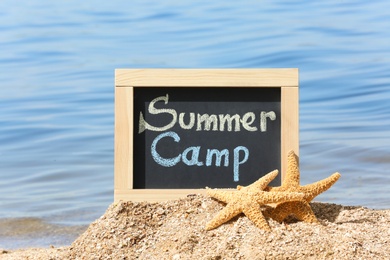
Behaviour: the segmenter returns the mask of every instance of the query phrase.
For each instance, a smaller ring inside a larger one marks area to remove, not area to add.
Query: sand
[[[293,218],[284,223],[279,223],[268,219],[272,232],[267,232],[259,229],[243,215],[238,216],[227,223],[211,231],[204,231],[205,224],[220,210],[224,207],[223,203],[202,195],[190,195],[186,198],[160,203],[149,203],[121,202],[110,205],[105,214],[91,224],[87,230],[68,247],[42,249],[44,248],[27,249],[11,251],[0,249],[0,259],[176,259],[330,259],[390,259],[390,210],[373,210],[362,207],[345,206],[334,204],[316,202],[310,203],[321,224],[310,224],[297,221]]]

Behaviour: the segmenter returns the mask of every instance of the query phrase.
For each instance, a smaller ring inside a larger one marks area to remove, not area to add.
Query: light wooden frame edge
[[[281,87],[281,167],[279,171],[282,175],[282,182],[287,168],[287,154],[292,149],[299,157],[299,88],[298,69],[291,69],[115,69],[115,124],[114,185],[114,201],[147,201],[151,202],[164,201],[184,197],[189,194],[205,194],[205,189],[133,189],[133,139],[133,100],[127,97],[133,97],[134,87],[242,87]]]

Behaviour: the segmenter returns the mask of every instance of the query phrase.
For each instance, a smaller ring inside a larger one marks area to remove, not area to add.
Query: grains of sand
[[[242,214],[217,228],[210,231],[205,231],[205,224],[219,211],[223,208],[224,204],[203,195],[191,195],[186,198],[160,203],[119,202],[110,206],[104,215],[92,223],[86,231],[68,247],[41,249],[27,249],[11,251],[0,249],[0,259],[188,259],[330,259],[390,259],[390,210],[373,210],[362,207],[355,207],[324,203],[314,202],[310,204],[320,224],[313,224],[297,221],[290,217],[287,223],[281,223],[268,219],[273,232],[267,232],[257,228],[251,221]]]

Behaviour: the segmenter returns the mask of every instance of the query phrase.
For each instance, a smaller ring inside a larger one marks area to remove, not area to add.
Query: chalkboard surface
[[[134,89],[133,100],[134,104],[133,159],[133,189],[174,189],[203,188],[207,186],[215,188],[233,188],[239,185],[248,185],[269,172],[281,168],[281,88],[271,87],[260,88],[238,87],[230,87],[226,88],[214,87],[138,87]],[[280,175],[270,184],[280,185]]]

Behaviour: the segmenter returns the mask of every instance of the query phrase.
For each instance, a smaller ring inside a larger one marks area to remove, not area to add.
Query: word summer
[[[201,146],[192,146],[187,148],[181,153],[174,157],[170,158],[165,158],[161,156],[157,149],[158,144],[161,139],[166,138],[172,138],[175,143],[180,142],[180,136],[176,132],[170,131],[163,133],[159,134],[154,140],[151,145],[151,153],[152,157],[156,163],[162,166],[167,167],[173,167],[181,161],[185,164],[189,166],[203,166],[205,163],[205,166],[211,166],[213,162],[212,162],[215,157],[215,166],[220,167],[223,159],[223,166],[228,168],[229,164],[229,150],[227,149],[220,150],[216,149],[207,149],[207,154],[205,160],[205,162],[199,161],[199,158]],[[249,151],[246,147],[242,146],[237,146],[233,151],[233,178],[235,182],[239,182],[239,166],[247,161],[249,157]]]
[[[187,124],[184,119],[186,113],[179,113],[179,116],[175,109],[167,108],[156,108],[154,104],[162,100],[166,106],[169,102],[169,97],[167,93],[166,96],[161,96],[156,98],[151,101],[148,107],[148,112],[153,115],[165,114],[169,114],[172,116],[172,120],[166,125],[159,127],[154,126],[145,121],[143,114],[140,111],[139,128],[139,134],[146,130],[161,132],[169,130],[178,123],[181,128],[188,130],[192,129],[196,126],[196,131],[232,131],[239,132],[242,128],[248,131],[252,132],[260,130],[262,132],[267,132],[267,119],[274,121],[276,118],[276,113],[273,111],[261,111],[259,116],[260,120],[259,128],[254,123],[256,120],[256,114],[253,112],[248,112],[242,115],[236,114],[232,115],[228,114],[203,114],[197,113],[195,117],[195,112],[190,112]]]

